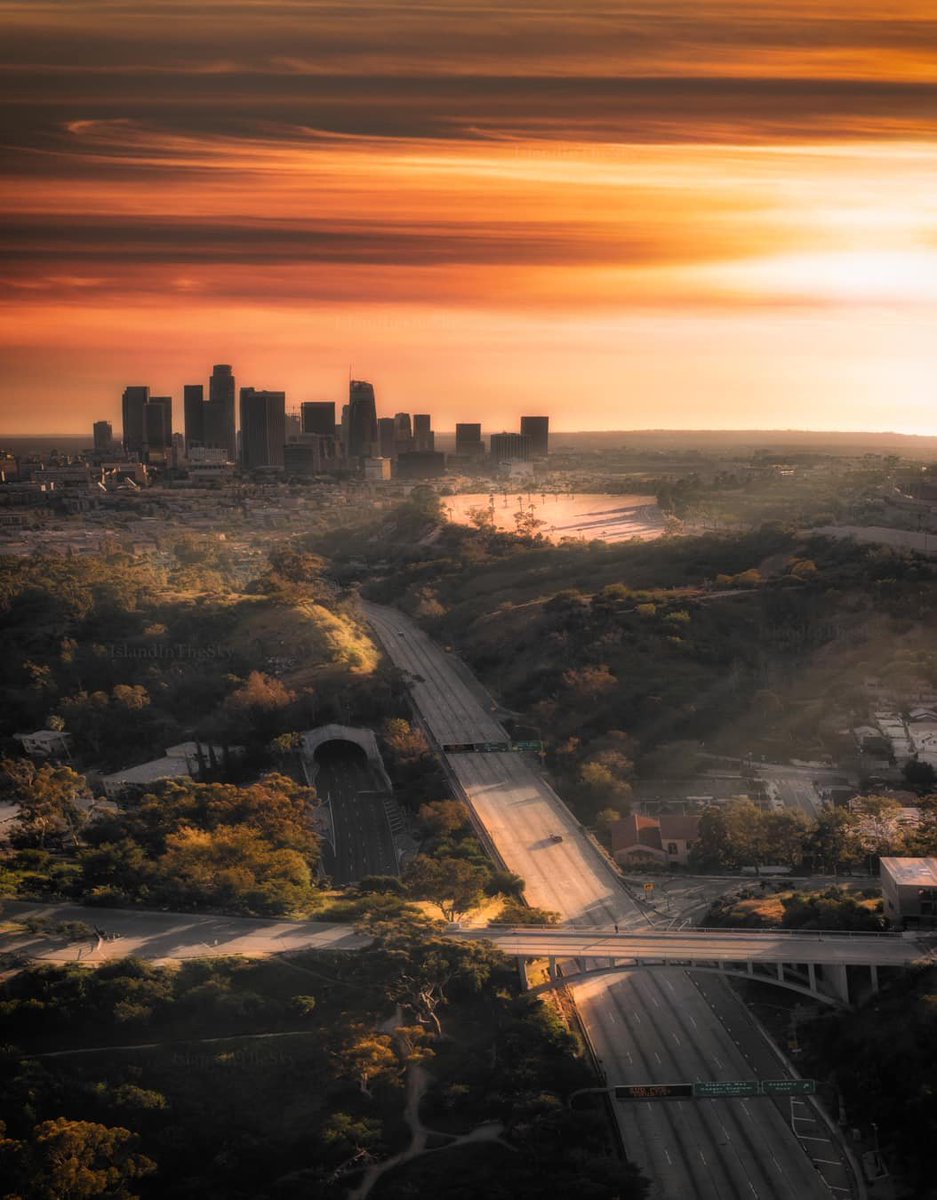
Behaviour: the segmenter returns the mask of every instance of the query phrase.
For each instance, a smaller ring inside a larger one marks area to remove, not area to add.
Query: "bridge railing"
[[[723,938],[727,940],[772,940],[779,937],[795,940],[814,940],[819,937],[828,940],[841,938],[845,940],[866,939],[901,939],[905,936],[901,931],[815,930],[717,929],[712,929],[695,926],[682,930],[633,930],[623,929],[617,932],[612,929],[597,927],[593,929],[566,925],[546,926],[515,926],[490,923],[484,928],[532,936],[541,935],[549,937],[567,936],[573,938],[613,938],[656,941],[667,940],[679,941],[694,937],[705,937],[711,940]]]

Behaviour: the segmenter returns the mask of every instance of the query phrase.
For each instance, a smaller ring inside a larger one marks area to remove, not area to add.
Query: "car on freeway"
[[[564,840],[562,835],[557,833],[550,834],[550,841],[554,843],[559,843]]]

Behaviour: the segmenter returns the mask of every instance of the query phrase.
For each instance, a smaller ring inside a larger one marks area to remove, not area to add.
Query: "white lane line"
[[[662,1063],[661,1057],[657,1051],[654,1052],[655,1058],[658,1064]]]
[[[812,1161],[816,1164],[833,1165],[840,1166],[841,1164],[836,1160],[825,1160],[813,1158]]]
[[[673,1165],[671,1157],[669,1152],[664,1148],[664,1153],[667,1160],[668,1165]]]

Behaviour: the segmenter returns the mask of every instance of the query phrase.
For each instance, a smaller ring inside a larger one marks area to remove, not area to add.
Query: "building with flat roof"
[[[544,458],[548,457],[549,433],[549,416],[521,416],[520,433],[530,438],[531,456],[535,458]]]
[[[307,401],[300,405],[302,433],[331,437],[335,437],[336,421],[336,406],[334,402],[326,401]]]
[[[112,453],[114,448],[113,443],[113,431],[111,423],[105,420],[100,420],[93,423],[93,448],[96,453]]]
[[[885,917],[894,925],[905,927],[934,926],[937,922],[937,858],[900,857],[882,857],[880,861],[880,880],[882,888]]]
[[[126,454],[142,456],[146,445],[145,420],[145,407],[149,399],[149,386],[136,385],[125,387],[122,396],[122,445]]]
[[[413,450],[419,452],[432,452],[435,448],[435,436],[432,426],[431,414],[413,414]]]
[[[485,452],[480,423],[457,423],[455,429],[455,454],[461,457],[476,458],[483,457]]]
[[[410,480],[436,478],[442,477],[446,470],[446,457],[443,452],[433,451],[413,451],[400,454],[395,462],[394,477],[400,480]]]
[[[242,465],[247,470],[284,467],[285,427],[285,391],[258,390],[251,387],[241,387],[240,392],[240,414]]]
[[[495,465],[508,460],[530,461],[531,457],[531,440],[528,435],[510,432],[497,433],[490,436],[490,452],[492,461]]]

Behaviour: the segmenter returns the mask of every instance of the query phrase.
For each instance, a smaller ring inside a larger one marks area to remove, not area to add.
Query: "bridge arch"
[[[786,989],[842,1010],[848,1010],[852,1007],[839,997],[819,990],[813,990],[808,985],[765,971],[744,970],[736,967],[662,961],[652,961],[635,960],[602,967],[587,968],[568,975],[557,976],[529,989],[529,994],[535,996],[566,986],[609,975],[644,969],[678,968],[686,971],[715,974],[768,984]]]

